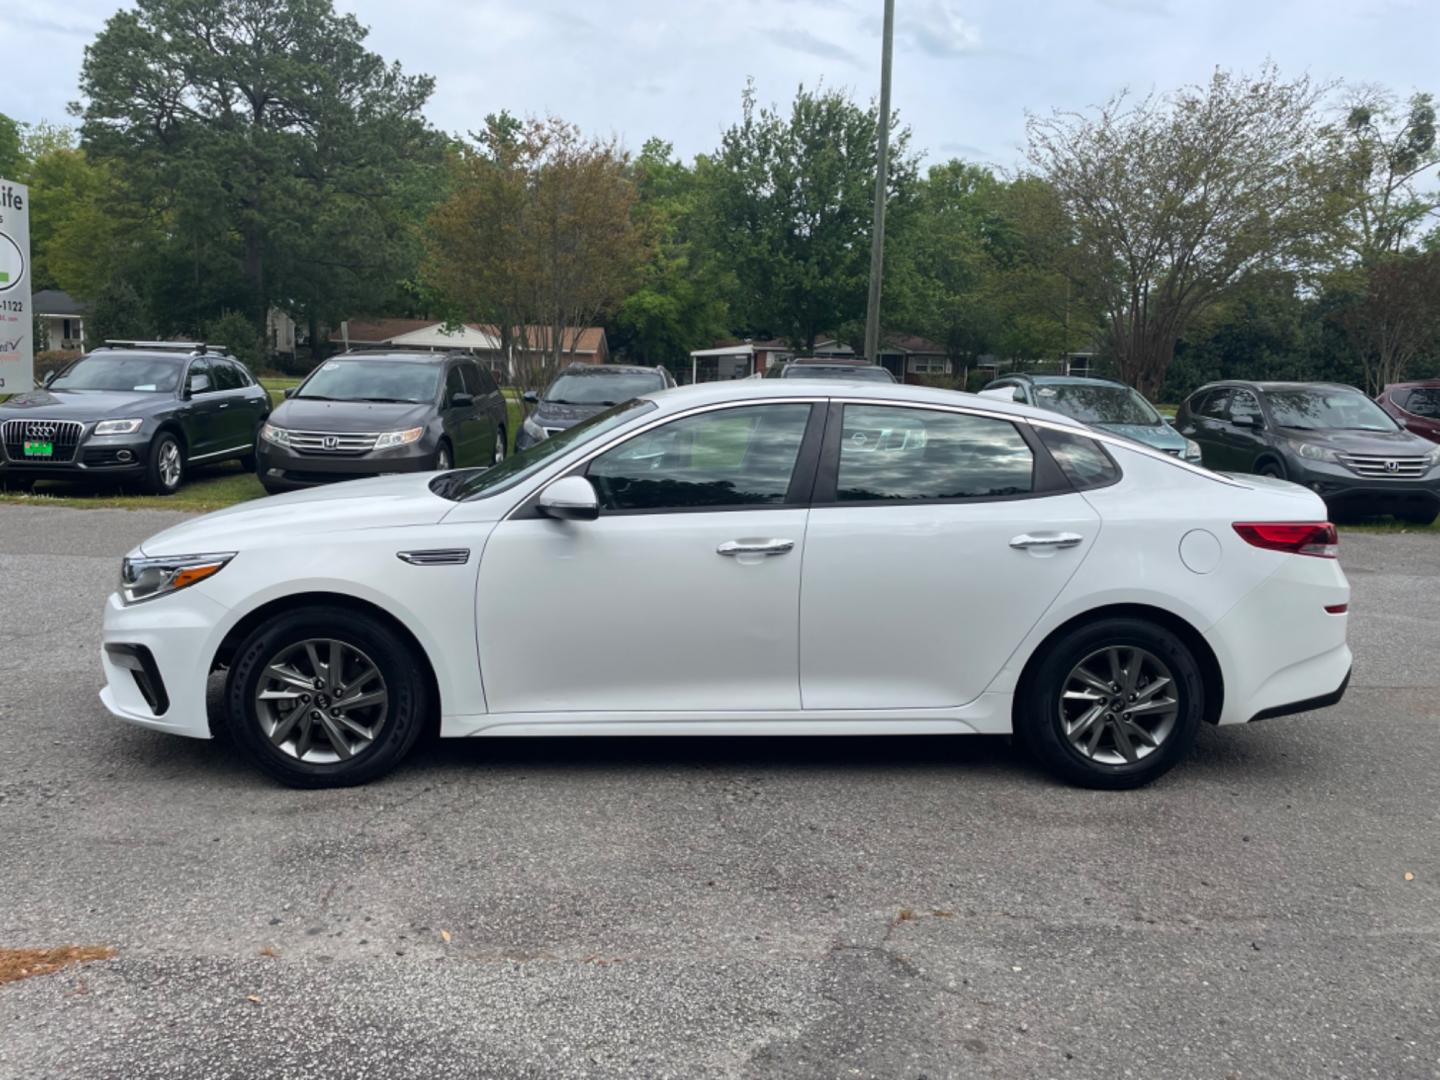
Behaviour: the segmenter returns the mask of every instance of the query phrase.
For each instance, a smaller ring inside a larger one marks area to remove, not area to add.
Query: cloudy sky
[[[880,0],[336,0],[371,28],[370,47],[438,80],[428,115],[437,126],[455,133],[474,129],[485,114],[505,107],[518,114],[554,112],[595,133],[620,135],[633,150],[652,134],[668,138],[685,157],[714,148],[722,130],[737,117],[744,80],[754,77],[762,101],[786,101],[799,83],[844,87],[867,100],[878,88]],[[1440,4],[1433,0],[898,0],[894,103],[914,131],[915,145],[932,160],[958,156],[1009,166],[1019,162],[1026,109],[1084,108],[1125,87],[1142,91],[1203,79],[1217,65],[1251,70],[1271,56],[1286,73],[1440,92],[1434,49],[1440,38]],[[0,110],[22,121],[62,120],[66,103],[74,99],[82,49],[117,6],[116,0],[5,0],[0,15],[5,77],[0,82]]]

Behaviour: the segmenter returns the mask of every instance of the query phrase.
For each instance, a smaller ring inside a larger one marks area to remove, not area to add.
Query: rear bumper
[[[1312,711],[1338,704],[1343,697],[1348,687],[1352,671],[1347,669],[1344,678],[1337,689],[1329,693],[1264,709],[1250,718],[1250,722],[1254,722]]]

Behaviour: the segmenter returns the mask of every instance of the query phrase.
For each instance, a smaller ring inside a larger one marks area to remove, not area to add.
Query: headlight
[[[1203,455],[1202,450],[1199,444],[1193,440],[1187,438],[1185,441],[1185,447],[1182,453],[1182,459],[1188,462],[1199,464],[1203,459]]]
[[[277,427],[269,423],[265,423],[261,429],[261,437],[266,441],[281,447],[289,447],[291,432],[286,429]]]
[[[1438,445],[1428,454],[1427,459],[1430,465],[1435,465],[1440,464],[1440,445]]]
[[[526,417],[522,425],[524,432],[536,441],[543,441],[547,438],[547,434],[544,428],[532,417]]]
[[[178,556],[125,558],[122,563],[121,590],[125,604],[131,604],[166,595],[202,581],[218,572],[234,557],[235,552]]]
[[[1332,462],[1338,461],[1338,455],[1334,450],[1311,443],[1291,440],[1290,445],[1301,457],[1313,460]]]
[[[139,431],[143,423],[142,419],[101,420],[95,427],[93,434],[98,436],[109,435],[131,434]]]
[[[424,433],[424,427],[417,427],[407,430],[383,433],[377,438],[374,449],[379,450],[416,443]]]

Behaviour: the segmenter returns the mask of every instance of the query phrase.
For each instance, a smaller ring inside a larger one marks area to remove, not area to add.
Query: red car
[[[1386,387],[1376,401],[1388,414],[1409,431],[1436,442],[1440,442],[1440,379],[1393,384]]]

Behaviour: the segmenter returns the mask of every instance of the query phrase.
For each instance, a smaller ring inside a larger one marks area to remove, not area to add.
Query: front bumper
[[[221,640],[221,625],[228,610],[193,587],[163,598],[126,606],[116,593],[111,595],[105,607],[100,655],[106,684],[99,694],[102,702],[112,715],[139,726],[195,738],[212,738],[205,701],[210,665]]]
[[[300,453],[261,440],[257,454],[257,473],[263,484],[273,488],[298,489],[347,480],[368,478],[388,474],[432,471],[437,447],[427,438],[422,438],[419,442],[406,446],[354,455],[344,454]]]
[[[1440,466],[1431,468],[1423,477],[1391,480],[1358,475],[1339,465],[1324,462],[1300,461],[1292,457],[1288,463],[1288,478],[1320,495],[1330,510],[1375,514],[1399,514],[1409,512],[1423,512],[1440,509]]]
[[[40,479],[77,479],[83,477],[128,477],[142,474],[146,467],[151,436],[143,432],[137,434],[113,436],[82,436],[71,457],[33,458],[12,455],[12,447],[0,446],[0,476],[31,480]]]

